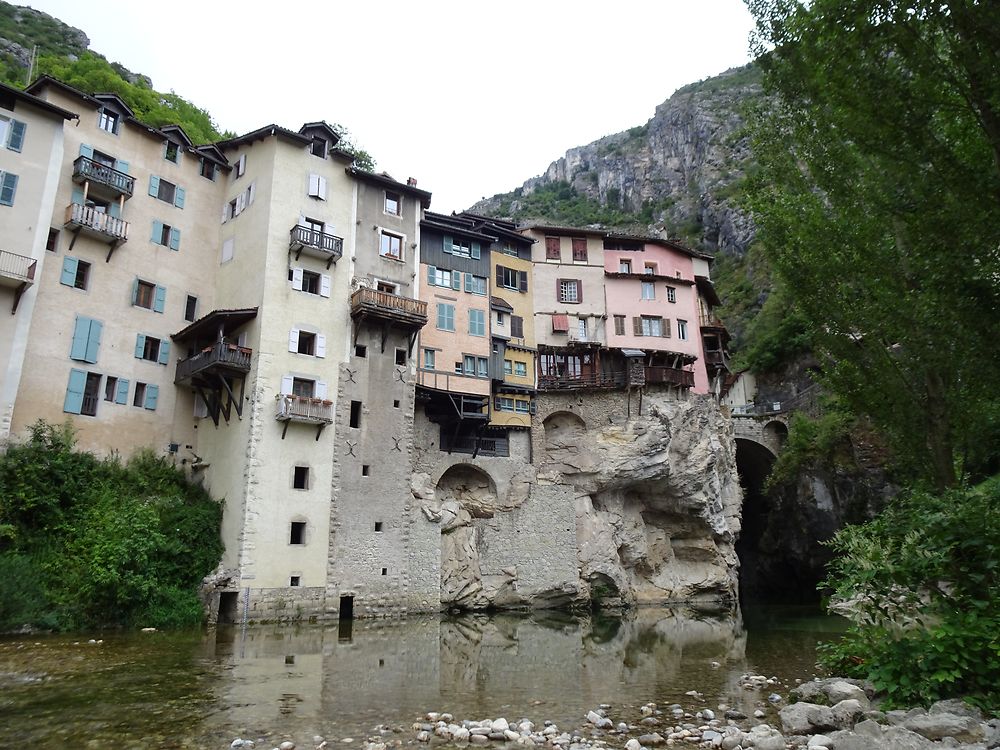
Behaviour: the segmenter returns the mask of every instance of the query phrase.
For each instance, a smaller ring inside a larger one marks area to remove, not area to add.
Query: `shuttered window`
[[[79,315],[76,319],[71,347],[70,358],[77,361],[96,363],[98,359],[101,336],[103,328],[102,322]]]

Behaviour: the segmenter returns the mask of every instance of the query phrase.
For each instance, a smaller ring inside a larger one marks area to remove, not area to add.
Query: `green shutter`
[[[457,291],[461,291],[461,273],[457,271],[452,271],[452,289]]]
[[[135,357],[141,359],[143,355],[145,343],[145,336],[140,333],[137,336],[135,350]]]
[[[149,195],[153,197],[158,197],[158,191],[160,178],[155,175],[150,175],[149,186]]]
[[[481,259],[481,248],[480,243],[476,242],[471,242],[471,257],[474,259]]]
[[[163,227],[163,223],[157,220],[154,220],[152,226],[151,241],[156,244],[160,244],[162,240]]]
[[[64,412],[76,414],[81,414],[87,376],[87,372],[76,369],[70,369],[69,381],[64,402]]]
[[[464,273],[465,281],[465,292],[473,292],[473,275],[470,273]]]
[[[144,407],[148,410],[155,410],[157,406],[159,386],[155,385],[149,384],[146,387],[145,402]]]
[[[157,285],[155,288],[153,308],[154,312],[162,313],[164,312],[166,291],[165,287]]]
[[[185,190],[180,187],[175,187],[175,194],[174,205],[179,208],[184,208]]]
[[[0,172],[2,176],[2,182],[0,182],[0,204],[9,206],[13,206],[18,180],[18,176],[10,173],[4,173]]]
[[[60,283],[71,287],[75,286],[75,282],[79,259],[69,256],[65,256],[60,278]]]
[[[115,403],[120,404],[127,404],[128,400],[129,387],[130,383],[128,379],[119,379],[117,385],[117,391],[115,397]]]
[[[451,254],[453,245],[453,241],[452,236],[444,235],[442,249],[444,253]]]
[[[160,364],[167,365],[169,364],[169,356],[170,346],[169,342],[165,340],[161,340],[158,356],[158,361]]]
[[[100,342],[103,325],[100,321],[94,320],[90,320],[89,330],[87,340],[85,361],[95,364],[98,360]]]
[[[435,285],[436,275],[436,266],[428,266],[428,279],[427,277],[428,284],[432,286]]]
[[[80,148],[79,155],[89,159],[93,159],[93,147],[87,144],[81,143]]]
[[[90,327],[90,318],[77,316],[71,346],[70,358],[79,361],[86,361],[87,349]]]
[[[169,235],[169,248],[176,251],[179,250],[180,238],[181,234],[179,229],[175,228],[171,228]]]
[[[10,120],[10,132],[8,140],[7,148],[13,151],[20,152],[22,149],[26,128],[26,124],[20,121],[14,120]]]

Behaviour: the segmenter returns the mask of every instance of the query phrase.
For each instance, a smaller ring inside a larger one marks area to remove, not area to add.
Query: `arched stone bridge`
[[[745,407],[736,407],[731,411],[734,427],[734,436],[736,440],[748,441],[767,449],[775,458],[780,452],[788,435],[788,425],[791,411],[781,411],[781,404],[766,404],[773,409],[757,407],[751,410]]]

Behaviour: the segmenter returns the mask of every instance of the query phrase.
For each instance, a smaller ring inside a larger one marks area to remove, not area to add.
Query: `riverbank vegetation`
[[[222,553],[219,530],[223,507],[198,486],[191,484],[166,460],[141,451],[126,463],[75,450],[70,427],[35,423],[26,442],[11,445],[0,457],[0,633],[26,626],[58,630],[112,627],[166,627],[199,623],[203,615],[196,591],[201,580],[217,565]]]

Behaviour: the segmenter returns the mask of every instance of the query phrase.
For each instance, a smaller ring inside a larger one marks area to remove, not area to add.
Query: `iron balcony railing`
[[[306,226],[296,225],[290,231],[290,250],[303,250],[309,253],[325,258],[331,256],[335,259],[339,259],[343,252],[343,238],[312,229]]]
[[[213,368],[236,371],[244,374],[250,372],[252,349],[224,342],[217,342],[194,355],[177,363],[175,382],[183,382],[206,370]]]
[[[694,387],[694,372],[665,366],[645,366],[645,384],[665,384],[676,385],[684,387]]]
[[[15,281],[17,285],[33,283],[37,263],[35,259],[6,251],[0,251],[0,276]]]
[[[128,222],[91,207],[76,203],[72,203],[67,207],[65,224],[72,228],[82,228],[123,242],[127,240],[129,226]]]
[[[106,187],[115,193],[122,195],[127,199],[133,195],[134,185],[134,178],[109,166],[80,155],[74,162],[73,180],[77,182],[90,181]]]
[[[446,438],[442,440],[440,450],[444,452],[470,454],[475,453],[482,455],[506,457],[510,455],[509,448],[509,440],[505,438],[489,438],[460,437],[456,438]]]
[[[334,421],[333,402],[329,400],[289,394],[280,394],[278,397],[275,418],[279,421],[288,421],[303,422],[315,424],[329,424]]]
[[[627,374],[623,371],[618,372],[584,374],[578,375],[540,375],[538,381],[538,389],[544,391],[624,387],[627,383]]]

